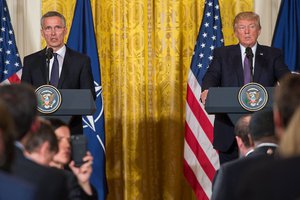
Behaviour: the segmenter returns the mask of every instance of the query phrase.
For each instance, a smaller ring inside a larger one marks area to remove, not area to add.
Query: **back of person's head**
[[[299,156],[300,154],[300,130],[299,126],[300,118],[300,105],[290,121],[285,133],[282,138],[280,142],[279,152],[280,156],[285,157]]]
[[[67,126],[69,125],[60,119],[56,118],[50,118],[48,119],[53,129],[55,130],[60,127],[65,126],[69,127]]]
[[[275,137],[275,133],[273,115],[273,111],[271,110],[269,111],[260,111],[256,112],[253,114],[252,115],[249,126],[251,136],[254,142],[265,140],[262,142],[273,142],[273,140]],[[271,140],[269,141],[265,141],[269,139]]]
[[[234,20],[233,26],[234,24],[234,30],[236,30],[238,22],[241,20],[251,20],[255,21],[257,26],[258,26],[260,30],[261,29],[260,20],[260,19],[259,15],[254,12],[249,11],[245,12],[241,12],[237,14]]]
[[[31,153],[37,150],[43,143],[48,142],[49,144],[49,150],[54,153],[57,153],[58,149],[58,143],[57,138],[52,127],[51,126],[50,122],[49,122],[42,120],[41,119],[39,129],[35,132],[30,132],[26,137],[26,141],[24,146],[27,152]]]
[[[70,135],[70,130],[67,124],[63,121],[57,118],[53,118],[49,119],[50,122],[52,127],[54,130],[58,140],[59,149],[58,153],[54,156],[52,162],[49,164],[54,167],[62,168],[67,165],[70,161],[71,151]]]
[[[285,76],[280,80],[280,85],[276,87],[274,97],[274,107],[276,112],[277,110],[279,114],[281,119],[282,126],[285,128],[287,127],[289,122],[295,111],[300,104],[300,75],[298,74],[289,74]]]
[[[234,132],[235,130],[235,135],[240,138],[244,145],[248,148],[252,147],[252,143],[249,133],[250,135],[249,128],[249,124],[251,117],[250,115],[245,115],[241,117],[240,117],[235,126]]]
[[[9,171],[11,163],[14,157],[14,139],[16,136],[15,129],[12,117],[11,116],[6,107],[5,103],[0,100],[0,151],[0,169],[2,170]]]
[[[23,83],[22,84],[18,84],[4,85],[0,86],[0,99],[4,101],[8,110],[12,117],[15,125],[17,135],[16,139],[21,140],[24,136],[30,129],[37,116],[37,99],[33,87],[27,84]]]

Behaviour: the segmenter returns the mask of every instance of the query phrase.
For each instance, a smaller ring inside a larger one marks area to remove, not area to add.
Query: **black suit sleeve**
[[[229,199],[233,199],[231,192],[232,192],[229,187],[230,187],[230,183],[228,181],[231,177],[229,176],[227,171],[226,170],[226,166],[225,168],[221,166],[221,167],[218,171],[215,178],[214,179],[213,185],[212,196],[211,200],[220,200]]]
[[[32,84],[30,73],[30,70],[28,66],[29,66],[29,62],[26,56],[24,59],[24,62],[22,63],[24,63],[22,71],[21,81],[24,82],[28,82],[26,83]]]
[[[92,73],[90,58],[88,57],[86,57],[86,59],[82,68],[80,76],[80,89],[90,89],[95,100],[96,96],[94,84],[94,81]]]
[[[220,57],[221,57],[219,49],[215,49],[213,54],[213,58],[214,58],[209,66],[209,67],[203,78],[202,87],[202,91],[203,91],[210,88],[211,87],[215,87],[220,86],[221,83],[220,82],[222,76],[221,61]]]
[[[275,49],[274,52],[274,65],[275,75],[278,81],[285,75],[290,72],[288,68],[284,62],[284,57],[281,50],[277,49]]]

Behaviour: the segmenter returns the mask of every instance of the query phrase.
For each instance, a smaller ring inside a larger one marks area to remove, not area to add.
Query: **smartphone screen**
[[[86,135],[72,135],[71,138],[71,143],[72,159],[75,163],[75,166],[78,167],[79,167],[84,163],[83,158],[86,154],[87,150],[87,140],[85,136]]]

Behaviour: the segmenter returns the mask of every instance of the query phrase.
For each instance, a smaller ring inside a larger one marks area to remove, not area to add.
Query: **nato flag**
[[[277,19],[276,25],[273,37],[272,46],[278,48],[282,49],[284,56],[285,63],[286,63],[291,71],[300,72],[300,58],[299,54],[300,50],[300,24],[299,26],[300,18],[300,0],[282,0],[281,5]]]

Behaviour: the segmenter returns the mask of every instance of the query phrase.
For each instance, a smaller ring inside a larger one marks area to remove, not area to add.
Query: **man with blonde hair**
[[[260,16],[253,12],[241,12],[235,17],[233,26],[235,35],[239,41],[239,43],[235,45],[226,46],[215,49],[213,59],[203,79],[202,88],[201,100],[204,104],[210,87],[241,87],[250,82],[255,82],[267,87],[274,87],[282,77],[289,72],[288,68],[284,62],[283,55],[281,50],[274,48],[258,44],[257,39],[261,33]],[[216,114],[214,125],[214,135],[213,146],[219,153],[220,163],[222,164],[228,161],[238,158],[238,150],[234,133],[234,125],[226,114]]]

